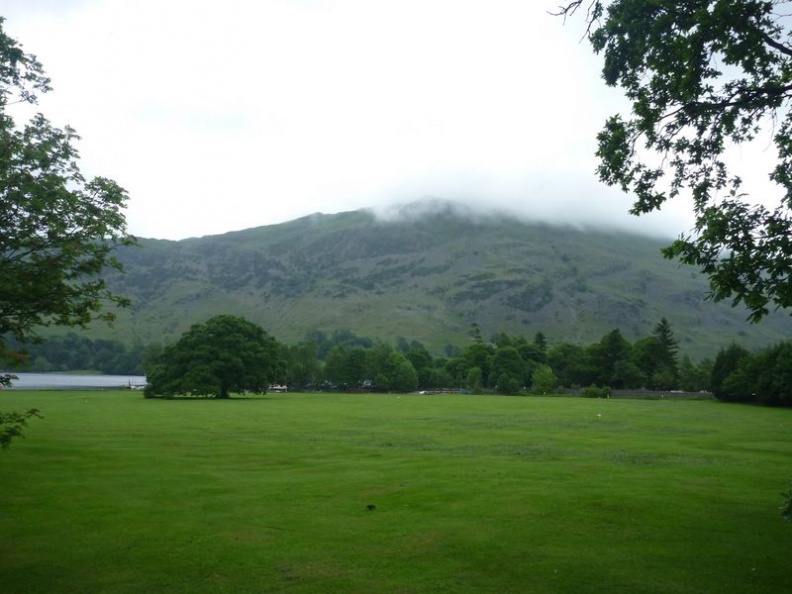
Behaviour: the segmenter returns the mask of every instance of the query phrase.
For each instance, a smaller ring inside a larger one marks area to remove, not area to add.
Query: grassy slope
[[[92,335],[147,342],[173,340],[192,324],[218,313],[236,313],[258,322],[282,341],[295,342],[311,330],[349,329],[361,335],[393,341],[398,335],[422,341],[438,355],[447,343],[465,346],[471,323],[477,322],[486,336],[497,332],[530,335],[542,330],[552,341],[593,342],[617,326],[630,341],[648,335],[661,316],[669,318],[684,351],[696,356],[714,355],[720,347],[735,339],[749,347],[763,346],[786,338],[792,330],[792,318],[781,314],[759,327],[746,324],[744,310],[733,310],[726,304],[703,303],[707,282],[693,271],[662,259],[658,252],[663,242],[636,236],[527,224],[503,218],[474,221],[454,214],[422,216],[398,223],[382,223],[363,211],[334,215],[315,215],[287,223],[180,242],[144,240],[143,248],[122,252],[129,274],[112,280],[117,290],[133,299],[135,307],[122,315],[115,331],[97,325]]]
[[[787,554],[792,548],[792,527],[783,523],[777,509],[789,476],[791,411],[736,406],[707,401],[610,401],[552,398],[284,395],[228,401],[148,401],[131,392],[6,392],[3,408],[40,407],[47,416],[28,429],[28,437],[0,455],[0,529],[6,545],[0,559],[0,591],[5,593],[276,592],[463,592],[685,593],[742,594],[787,592],[792,576]]]

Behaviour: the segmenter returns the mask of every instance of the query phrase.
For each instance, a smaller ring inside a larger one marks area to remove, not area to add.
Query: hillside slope
[[[792,330],[792,318],[781,312],[759,326],[746,323],[746,311],[704,301],[708,283],[694,270],[662,259],[659,252],[664,242],[646,237],[525,223],[504,217],[474,219],[449,208],[445,212],[407,217],[395,222],[382,222],[366,211],[310,216],[282,224],[182,241],[141,240],[142,247],[120,251],[127,273],[109,278],[113,289],[133,299],[133,309],[121,313],[115,328],[94,327],[89,335],[146,343],[171,341],[194,323],[218,313],[234,313],[258,322],[281,341],[296,342],[309,331],[347,329],[364,336],[393,340],[399,336],[421,341],[438,354],[447,343],[465,346],[471,323],[477,323],[486,337],[495,332],[530,335],[541,330],[552,342],[590,343],[617,326],[630,341],[648,335],[661,316],[668,317],[684,351],[694,356],[711,355],[733,339],[752,348],[785,339]]]

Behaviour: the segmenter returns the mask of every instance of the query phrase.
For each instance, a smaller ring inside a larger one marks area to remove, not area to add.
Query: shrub
[[[506,395],[516,395],[520,393],[521,389],[521,383],[518,377],[512,374],[507,373],[503,373],[498,377],[497,388],[498,393]]]
[[[532,383],[531,392],[535,394],[548,394],[553,392],[558,386],[558,379],[551,368],[549,366],[539,364],[533,372],[532,377]]]
[[[611,394],[610,387],[606,386],[600,387],[594,385],[581,389],[581,396],[588,398],[609,398]]]

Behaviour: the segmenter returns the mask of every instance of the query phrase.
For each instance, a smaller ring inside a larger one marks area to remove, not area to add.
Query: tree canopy
[[[128,300],[111,292],[100,274],[108,267],[122,269],[111,253],[117,245],[132,245],[136,240],[127,233],[124,212],[127,193],[111,179],[98,177],[87,181],[77,166],[78,154],[73,144],[79,137],[71,127],[56,128],[40,112],[19,127],[11,111],[37,103],[37,94],[51,91],[50,81],[40,62],[4,31],[4,19],[0,16],[0,362],[16,364],[24,360],[24,355],[7,344],[9,337],[18,343],[36,342],[36,327],[50,325],[83,327],[95,319],[113,320],[114,313],[104,308],[107,304],[128,305]],[[28,419],[39,414],[37,410],[24,413],[0,413],[0,445],[6,447],[12,439],[19,436]],[[10,385],[15,376],[3,372],[0,376],[0,388]]]
[[[148,362],[145,369],[148,383],[146,390],[146,396],[200,395],[221,398],[229,398],[232,392],[266,393],[270,384],[277,380],[282,371],[278,343],[259,326],[241,317],[229,315],[217,315],[203,323],[193,325],[176,343],[165,348]]]
[[[0,358],[11,358],[15,355],[6,347],[5,336],[24,342],[36,339],[36,327],[48,325],[84,326],[95,319],[113,320],[113,314],[103,306],[111,303],[126,305],[128,300],[111,292],[100,274],[108,267],[121,269],[112,252],[117,245],[134,244],[134,238],[127,233],[124,211],[127,193],[112,180],[100,177],[88,180],[81,174],[77,163],[78,153],[72,144],[79,138],[73,128],[56,128],[40,113],[18,127],[11,112],[22,104],[37,104],[37,93],[47,92],[52,88],[42,66],[33,55],[25,53],[19,43],[6,34],[0,16]]]
[[[562,5],[557,13],[569,17],[585,5],[588,38],[595,52],[604,56],[603,77],[608,86],[621,87],[632,108],[630,115],[612,115],[598,136],[599,175],[602,181],[634,195],[633,215],[659,210],[669,199],[684,195],[692,199],[696,226],[664,250],[664,256],[700,267],[709,278],[712,298],[746,305],[754,322],[774,308],[792,306],[792,152],[792,44],[786,0],[578,0]],[[777,157],[767,174],[778,187],[778,196],[750,196],[743,191],[743,181],[727,165],[729,149],[759,139],[763,133],[767,136],[757,150],[773,147]]]

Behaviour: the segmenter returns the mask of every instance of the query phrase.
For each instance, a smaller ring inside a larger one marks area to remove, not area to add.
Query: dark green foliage
[[[129,301],[108,289],[106,279],[100,275],[109,267],[120,270],[121,266],[112,254],[117,245],[134,245],[134,239],[127,233],[124,212],[127,193],[113,181],[105,178],[84,179],[77,164],[78,154],[73,145],[79,137],[71,127],[57,129],[40,112],[19,128],[7,108],[18,103],[36,105],[37,94],[51,91],[50,82],[37,58],[22,51],[21,45],[4,32],[4,18],[0,15],[0,363],[18,364],[26,357],[23,351],[7,347],[7,341],[38,342],[37,329],[43,326],[85,326],[95,319],[114,320],[114,313],[105,309],[108,304],[127,306]],[[0,445],[6,448],[12,439],[19,436],[27,420],[38,412],[32,409],[26,413],[0,413]],[[0,374],[0,388],[14,379],[10,374]]]
[[[538,348],[541,353],[546,353],[548,345],[547,344],[547,339],[543,332],[537,332],[534,338],[534,345]]]
[[[403,353],[397,352],[393,352],[388,355],[379,371],[374,377],[376,386],[381,389],[389,391],[402,392],[409,392],[415,390],[418,386],[418,376],[412,364]]]
[[[609,398],[611,393],[610,388],[606,386],[600,387],[593,385],[583,388],[581,391],[581,396],[585,398]]]
[[[312,341],[307,341],[291,346],[281,345],[281,358],[284,362],[285,372],[285,381],[291,389],[303,390],[314,387],[319,383],[321,370],[320,362],[317,357],[317,343]]]
[[[561,386],[568,387],[586,385],[590,384],[593,380],[594,373],[590,371],[587,364],[584,347],[577,345],[566,343],[562,343],[550,349],[548,356],[549,365],[554,371],[558,377]]]
[[[520,357],[526,364],[530,362],[537,363],[545,363],[547,359],[546,352],[546,341],[544,344],[544,348],[535,342],[531,343],[523,336],[510,336],[503,332],[494,336],[493,341],[498,348],[506,348],[508,347],[516,349]],[[544,340],[543,334],[541,339]]]
[[[712,386],[714,395],[721,400],[733,402],[751,402],[771,406],[792,406],[792,343],[784,342],[753,354],[734,344],[720,352],[714,363],[712,375]]]
[[[670,324],[664,316],[656,325],[654,329],[653,334],[657,339],[662,348],[662,355],[663,359],[662,364],[669,367],[676,367],[676,357],[678,350],[678,342],[675,338]]]
[[[418,387],[418,375],[413,365],[404,353],[394,350],[388,343],[378,343],[365,352],[365,379],[370,381],[373,388],[383,391],[408,392],[414,390]],[[325,372],[328,378],[337,379],[343,378],[344,362],[344,353],[339,350],[334,355],[333,368]],[[343,382],[348,386],[352,387],[359,386],[364,382],[362,380],[354,384]]]
[[[657,341],[659,348],[657,354],[658,358],[654,375],[656,377],[661,374],[668,378],[671,384],[675,384],[677,380],[677,362],[678,342],[675,338],[671,329],[671,325],[664,316],[657,324],[654,329],[653,334]]]
[[[55,336],[39,344],[27,345],[26,350],[28,355],[24,370],[32,372],[49,372],[83,370],[92,370],[107,374],[125,374],[138,375],[143,373],[143,361],[146,355],[146,350],[141,344],[130,347],[116,340],[99,339],[93,340],[85,336],[79,336],[75,333],[70,332],[64,336]],[[22,349],[22,344],[14,341],[8,341],[11,348]]]
[[[462,354],[462,349],[456,345],[451,344],[449,343],[444,346],[443,350],[443,354],[447,357],[451,358],[452,357],[457,357]]]
[[[456,369],[455,377],[467,378],[470,369],[476,368],[479,370],[482,387],[490,387],[491,365],[492,355],[494,354],[495,348],[482,342],[475,342],[467,347],[459,358],[461,365],[461,369]]]
[[[31,409],[24,413],[8,412],[0,412],[0,448],[7,449],[12,440],[16,438],[23,437],[22,429],[27,425],[28,420],[34,417],[43,417],[37,409]]]
[[[515,347],[523,360],[531,366],[534,364],[541,364],[547,362],[547,353],[534,344],[529,343],[523,338],[522,340],[515,343]]]
[[[6,387],[10,387],[12,384],[12,382],[18,378],[16,375],[8,373],[0,373],[0,390]]]
[[[736,372],[739,368],[742,362],[751,355],[745,348],[733,343],[719,352],[715,359],[713,366],[711,380],[711,389],[716,398],[727,401],[734,401],[740,399],[738,394],[732,393],[735,387],[733,379],[730,383],[727,383],[729,376]]]
[[[417,341],[402,337],[394,346],[385,342],[377,342],[370,348],[333,346],[327,354],[321,374],[327,387],[339,389],[375,389],[391,391],[408,391],[414,389],[464,388],[474,392],[494,391],[505,394],[517,394],[528,388],[534,393],[547,393],[559,386],[571,387],[600,385],[615,389],[648,387],[667,390],[678,388],[678,380],[660,364],[668,352],[656,336],[646,337],[632,347],[617,328],[611,331],[598,342],[586,347],[562,343],[546,352],[523,336],[496,333],[488,343],[476,331],[478,325],[473,325],[472,342],[455,357],[434,359],[427,349]],[[699,378],[706,376],[702,384],[709,384],[708,367],[699,369],[686,359],[686,369],[689,382],[696,372]],[[305,344],[283,348],[287,361]],[[303,368],[311,359],[310,353],[305,352]]]
[[[587,5],[588,34],[594,51],[603,55],[603,77],[607,85],[621,87],[633,110],[629,116],[611,116],[598,136],[599,175],[602,181],[635,195],[633,214],[650,213],[677,196],[692,196],[696,222],[694,231],[665,248],[664,255],[700,267],[709,278],[714,299],[744,304],[757,322],[773,307],[792,306],[792,243],[788,242],[792,231],[792,113],[789,109],[792,92],[792,45],[786,20],[789,2],[774,0],[691,0],[667,1],[627,0],[576,0],[561,7],[560,14],[571,15],[582,5]],[[727,148],[760,139],[755,148],[764,152],[773,143],[777,160],[768,177],[779,186],[781,198],[776,204],[764,205],[744,195],[741,178],[727,166]]]
[[[435,371],[433,358],[427,349],[421,345],[417,344],[413,344],[405,354],[408,359],[417,373],[418,387],[422,389],[437,387],[444,387],[441,385],[437,385],[438,378]]]
[[[706,359],[695,365],[688,356],[684,354],[679,366],[679,385],[680,389],[688,392],[711,391],[711,378],[714,363],[711,359]]]
[[[480,327],[478,323],[474,322],[470,324],[470,329],[468,333],[469,337],[477,344],[483,344],[483,339]]]
[[[611,377],[611,383],[614,388],[640,388],[644,387],[648,384],[646,375],[641,370],[632,360],[626,359],[622,359],[617,361],[613,368],[613,374]]]
[[[320,360],[325,360],[328,354],[333,347],[337,345],[348,347],[360,347],[367,348],[371,347],[374,343],[372,339],[358,336],[353,332],[347,329],[336,330],[329,336],[324,332],[320,330],[312,330],[306,333],[304,341],[316,344],[317,356]]]
[[[362,347],[347,347],[343,345],[335,345],[330,350],[327,356],[323,373],[325,380],[336,387],[360,387],[366,378],[366,350]]]
[[[753,367],[757,370],[755,392],[755,400],[760,404],[772,406],[792,406],[792,342],[785,342],[764,350],[751,358],[756,360]]]
[[[428,389],[446,389],[450,387],[457,387],[462,384],[455,383],[451,375],[445,367],[445,360],[440,359],[435,361],[434,367],[429,374],[424,386],[418,386]],[[423,381],[420,371],[418,375],[419,381]]]
[[[505,394],[517,394],[525,384],[525,378],[528,370],[525,362],[520,356],[519,352],[513,346],[505,346],[498,349],[492,357],[491,370],[492,377],[496,378],[498,392]]]
[[[456,382],[460,385],[462,385],[473,393],[479,393],[482,389],[484,385],[483,374],[480,367],[471,367],[468,368],[463,382]]]
[[[504,372],[497,376],[497,383],[496,388],[498,393],[508,395],[514,395],[519,394],[522,388],[521,377],[514,374]]]
[[[587,350],[588,360],[591,366],[598,371],[593,383],[619,388],[625,387],[624,377],[616,377],[616,366],[620,363],[628,360],[631,346],[618,329],[614,329],[602,338],[600,342],[590,346]]]
[[[409,349],[405,352],[394,350],[390,344],[380,342],[367,349],[359,346],[349,348],[343,345],[335,345],[328,353],[323,371],[323,376],[330,387],[342,389],[360,389],[370,387],[383,390],[404,392],[416,389],[447,388],[456,384],[445,368],[446,361],[442,359],[435,361],[427,350],[419,342],[403,339],[402,346]]]
[[[669,368],[664,367],[655,371],[649,379],[649,387],[654,390],[672,390],[678,387],[678,381],[675,373]]]
[[[611,330],[598,342],[585,347],[568,344],[560,344],[548,351],[547,362],[556,374],[560,385],[567,387],[594,385],[607,386],[614,389],[635,389],[646,388],[666,390],[679,388],[676,370],[676,343],[670,330],[670,325],[664,318],[658,326],[662,328],[661,337],[655,336],[644,337],[632,345],[623,336],[619,329]]]
[[[530,390],[534,394],[542,395],[551,394],[555,391],[558,386],[558,379],[551,368],[547,365],[540,364],[533,370],[531,380],[531,386]]]
[[[18,43],[6,35],[3,29],[4,18],[0,17],[0,355],[7,353],[2,344],[7,335],[24,342],[37,340],[36,327],[52,325],[84,327],[94,319],[113,320],[115,314],[103,308],[107,304],[127,305],[128,301],[108,289],[106,281],[100,274],[108,267],[121,269],[112,253],[116,246],[135,243],[127,233],[123,211],[128,195],[113,180],[98,178],[88,181],[81,175],[77,164],[78,154],[73,145],[78,138],[74,130],[54,128],[40,113],[18,128],[6,108],[15,103],[37,104],[36,93],[50,91],[49,81],[40,63],[31,55],[24,53]]]
[[[147,385],[146,396],[156,396],[199,395],[220,398],[229,398],[232,392],[266,393],[269,385],[278,380],[282,373],[278,344],[260,327],[242,318],[228,315],[220,315],[212,318],[203,324],[196,324],[173,345],[165,348],[146,364]]]
[[[678,369],[676,356],[678,349],[678,344],[671,330],[670,324],[666,318],[662,318],[655,327],[652,336],[642,338],[634,343],[631,347],[627,346],[621,351],[622,355],[619,360],[617,381],[611,381],[609,385],[620,388],[635,388],[644,387],[656,390],[670,390],[678,387]]]
[[[376,377],[382,373],[388,363],[390,357],[394,350],[392,346],[388,343],[382,342],[378,342],[366,351],[365,370],[367,379],[376,381]]]
[[[676,377],[675,368],[668,366],[668,352],[656,336],[649,336],[634,342],[632,353],[632,360],[639,369],[646,379],[647,387],[654,389],[665,390],[673,388]]]
[[[330,388],[345,389],[371,389],[383,391],[408,392],[416,389],[419,384],[419,375],[407,354],[393,348],[389,343],[378,342],[366,349],[358,346],[350,348],[343,345],[335,345],[328,353],[323,372],[324,377]],[[422,370],[428,376],[432,366],[431,355],[427,359],[416,354],[421,350],[417,348],[409,350],[416,361],[420,360],[430,368]],[[425,376],[424,381],[428,381]]]

